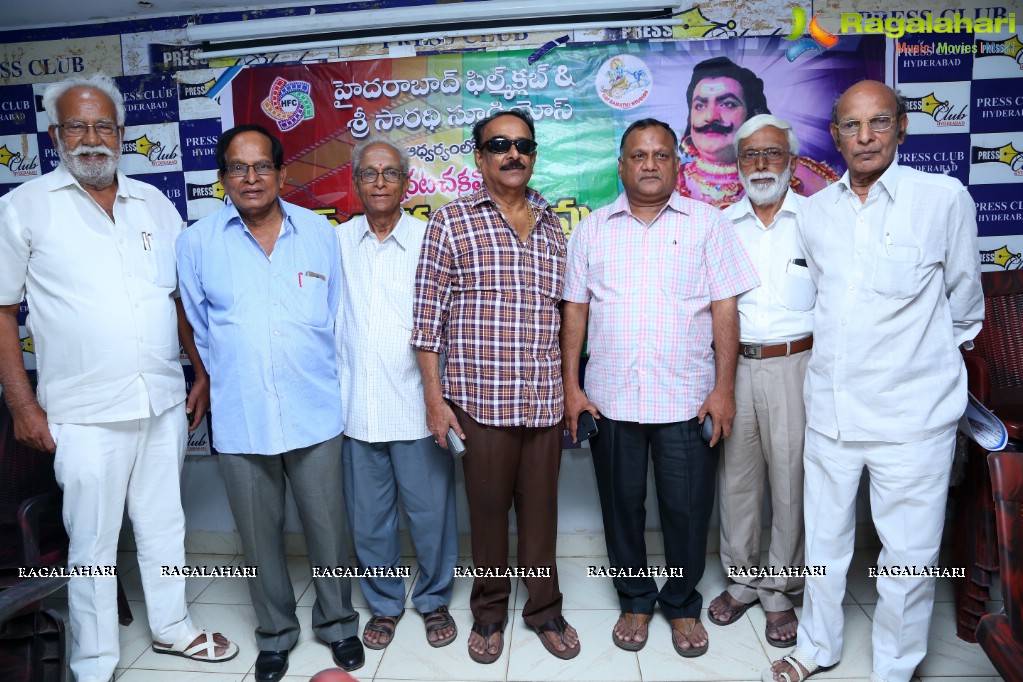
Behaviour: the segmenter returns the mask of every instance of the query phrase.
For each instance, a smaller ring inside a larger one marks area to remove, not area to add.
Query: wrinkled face
[[[732,143],[735,131],[748,118],[743,89],[737,80],[726,77],[702,79],[695,88],[690,109],[690,132],[694,144],[702,156],[719,163],[730,163],[735,160]]]
[[[785,131],[773,126],[765,126],[739,142],[738,168],[740,181],[750,200],[755,206],[771,205],[781,200],[787,190],[796,161],[796,157],[789,153],[788,139]],[[749,152],[761,152],[757,158],[746,158]],[[768,153],[780,152],[772,161],[768,157]]]
[[[264,134],[248,131],[235,135],[225,153],[226,164],[229,168],[234,165],[248,165],[243,176],[236,177],[220,172],[218,176],[232,202],[243,219],[263,213],[276,202],[285,180],[285,168],[274,169],[269,174],[259,175],[254,166],[261,163],[273,166],[272,143]]]
[[[898,146],[903,139],[908,121],[904,114],[900,119],[896,118],[898,104],[894,94],[888,87],[878,82],[864,81],[849,88],[840,98],[837,113],[837,118],[839,125],[860,121],[858,133],[850,135],[840,135],[838,126],[832,123],[831,130],[832,136],[847,165],[853,179],[859,181],[871,181],[881,175],[894,161]],[[894,121],[889,129],[881,132],[872,131],[869,121],[878,117],[890,117]]]
[[[525,122],[515,116],[507,115],[498,117],[485,126],[482,132],[483,148],[475,150],[474,157],[477,166],[489,191],[512,190],[524,190],[531,177],[536,158],[536,151],[529,155],[521,154],[513,144],[506,153],[495,153],[486,149],[485,143],[492,138],[499,137],[512,141],[523,139],[533,139]]]
[[[396,151],[387,145],[377,144],[366,148],[362,153],[359,165],[359,175],[369,176],[371,171],[377,174],[372,181],[366,182],[360,177],[354,177],[353,182],[356,194],[363,204],[367,217],[392,216],[399,210],[400,203],[408,188],[409,180],[403,173],[397,181],[388,181],[384,174],[392,175],[396,172],[401,173],[402,166],[400,157]]]
[[[653,125],[646,128],[633,130],[626,139],[618,165],[618,169],[627,197],[632,204],[651,205],[666,202],[674,189],[679,170],[679,159],[670,132],[660,126]]]
[[[86,186],[104,188],[113,183],[121,153],[121,140],[124,128],[117,126],[115,105],[106,94],[92,87],[76,87],[68,90],[56,100],[56,114],[60,126],[51,125],[48,130],[61,162],[71,175]],[[85,125],[83,130],[75,131]]]

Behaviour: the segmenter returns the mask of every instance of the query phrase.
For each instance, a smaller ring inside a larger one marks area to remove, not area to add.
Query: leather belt
[[[784,357],[803,352],[811,349],[813,345],[813,335],[795,341],[773,345],[751,344],[744,344],[740,343],[739,350],[739,356],[748,359],[767,359],[779,357]]]

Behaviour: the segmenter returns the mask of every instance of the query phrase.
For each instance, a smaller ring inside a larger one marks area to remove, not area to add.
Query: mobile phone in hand
[[[701,436],[704,441],[709,443],[713,439],[714,428],[713,421],[710,414],[707,414],[702,424]]]
[[[467,449],[462,439],[457,434],[453,428],[449,427],[446,438],[448,448],[451,454],[454,459],[459,459],[466,453]]]
[[[598,428],[596,422],[593,416],[588,410],[584,410],[579,416],[577,420],[577,437],[580,442],[598,434]]]

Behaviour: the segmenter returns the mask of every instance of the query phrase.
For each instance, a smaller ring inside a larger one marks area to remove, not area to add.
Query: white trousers
[[[869,471],[872,519],[883,544],[877,566],[928,567],[936,565],[942,533],[956,430],[955,426],[933,438],[911,443],[854,442],[835,440],[807,428],[804,455],[804,502],[807,566],[826,566],[826,575],[806,577],[803,611],[798,630],[798,648],[822,666],[835,665],[841,657],[844,625],[842,605],[848,570],[854,548],[856,494],[863,466]],[[878,598],[872,630],[873,678],[895,682],[908,682],[926,653],[936,579],[916,577],[877,577]]]
[[[180,495],[180,475],[183,462],[187,424],[182,403],[155,417],[103,424],[49,424],[57,449],[54,466],[57,480],[63,490],[63,520],[70,539],[68,566],[116,566],[118,540],[126,501],[136,540],[138,561],[153,640],[172,645],[197,632],[186,611],[185,577],[160,577],[160,566],[183,566],[185,524]],[[115,578],[109,577],[72,577],[68,589],[70,623],[72,639],[70,667],[77,682],[108,682],[120,657]]]

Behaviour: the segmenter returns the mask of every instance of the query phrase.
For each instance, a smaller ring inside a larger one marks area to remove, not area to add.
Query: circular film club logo
[[[600,67],[595,78],[596,92],[607,105],[620,110],[627,110],[637,106],[647,99],[652,88],[652,77],[645,63],[633,55],[623,54],[611,58]]]
[[[310,96],[311,90],[310,83],[303,81],[288,81],[280,77],[276,77],[271,87],[269,95],[261,104],[263,112],[275,121],[280,130],[284,132],[291,130],[304,120],[314,118],[314,106]]]

